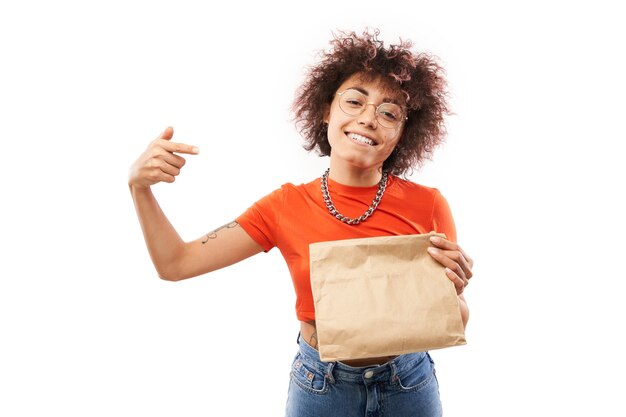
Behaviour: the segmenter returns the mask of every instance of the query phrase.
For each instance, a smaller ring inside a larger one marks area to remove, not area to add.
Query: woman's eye
[[[380,114],[385,118],[391,121],[395,121],[400,119],[399,118],[396,114],[389,112],[381,112]]]
[[[363,105],[362,104],[359,100],[355,99],[347,99],[346,102],[348,104],[355,107],[359,107]]]

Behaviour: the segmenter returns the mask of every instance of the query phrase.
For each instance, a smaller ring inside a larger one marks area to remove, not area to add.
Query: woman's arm
[[[184,144],[171,142],[173,128],[167,128],[159,137],[152,142],[131,168],[129,178],[129,186],[146,244],[155,268],[162,279],[175,281],[200,275],[230,265],[262,251],[262,247],[258,244],[235,222],[223,226],[192,242],[184,242],[164,214],[152,192],[150,186],[159,182],[173,182],[186,161],[176,153],[191,154],[198,154],[197,148]]]

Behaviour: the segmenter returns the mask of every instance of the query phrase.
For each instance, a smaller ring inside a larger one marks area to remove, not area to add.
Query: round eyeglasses
[[[368,105],[374,105],[376,108],[376,119],[381,126],[388,128],[397,128],[407,119],[402,108],[398,104],[385,102],[377,106],[373,103],[367,101],[367,96],[355,89],[349,89],[336,93],[339,97],[339,108],[346,114],[352,116],[358,116],[364,112]]]

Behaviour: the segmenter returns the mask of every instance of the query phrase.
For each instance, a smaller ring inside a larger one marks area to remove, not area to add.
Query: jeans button
[[[373,371],[369,370],[370,371],[365,372],[364,377],[367,379],[371,378],[373,375]]]

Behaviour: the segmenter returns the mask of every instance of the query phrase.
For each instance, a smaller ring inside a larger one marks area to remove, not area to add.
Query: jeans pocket
[[[435,377],[435,372],[433,363],[428,354],[426,354],[422,359],[405,367],[402,371],[397,373],[396,378],[396,382],[399,389],[403,391],[416,391],[428,385]]]
[[[308,361],[299,354],[298,354],[293,363],[291,371],[291,380],[300,387],[309,392],[317,394],[325,394],[328,390],[328,383],[327,378],[324,372],[319,370],[315,364]]]

